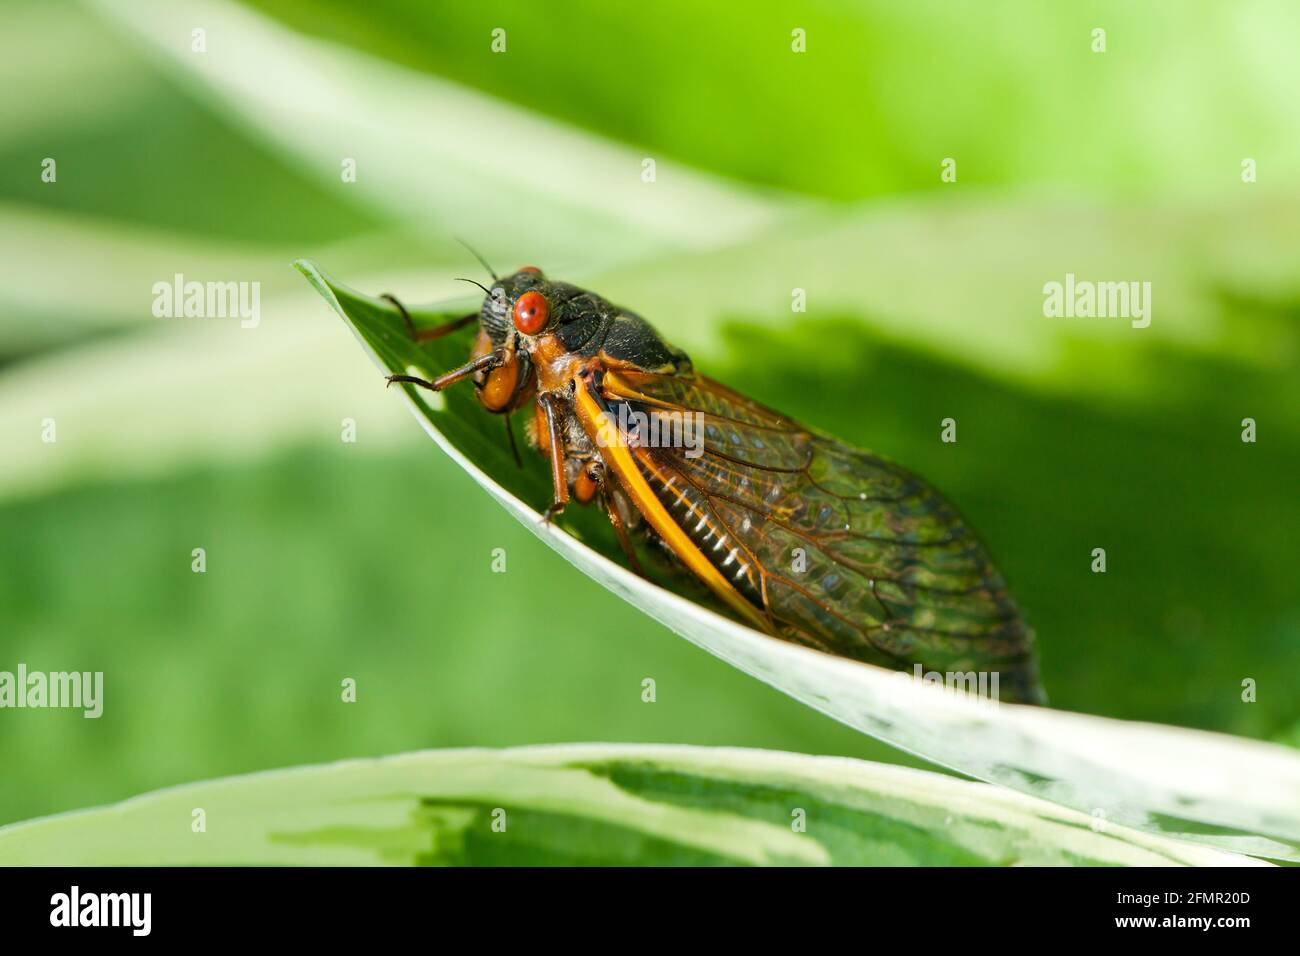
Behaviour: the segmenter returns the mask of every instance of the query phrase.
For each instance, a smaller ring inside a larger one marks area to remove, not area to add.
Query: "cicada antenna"
[[[462,277],[457,277],[454,281],[463,281],[474,284],[484,291],[489,297],[492,296],[492,292],[476,280]]]
[[[493,279],[495,281],[499,281],[499,278],[495,272],[482,255],[465,241],[457,236],[456,241],[467,249],[479,262]]]

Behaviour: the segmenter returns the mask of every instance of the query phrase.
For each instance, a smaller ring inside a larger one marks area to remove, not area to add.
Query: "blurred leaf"
[[[355,340],[342,323],[323,319],[320,298],[303,282],[317,323],[338,336],[358,381],[354,389],[320,351],[305,356],[330,384],[307,390],[331,435],[307,446],[280,436],[275,449],[250,461],[216,446],[211,460],[180,463],[155,476],[93,477],[0,502],[0,562],[0,669],[103,671],[106,708],[100,720],[37,709],[3,710],[0,767],[42,781],[39,787],[0,787],[0,824],[90,806],[189,781],[366,755],[440,748],[562,743],[597,735],[608,741],[736,746],[836,755],[921,766],[922,762],[827,718],[682,640],[554,555],[430,443],[369,363],[357,360]],[[227,440],[238,451],[234,425],[254,418],[227,402],[214,417],[233,419]],[[579,608],[579,619],[538,619],[537,607]],[[339,702],[343,677],[358,681],[357,705]],[[356,421],[356,444],[338,441],[344,414]],[[192,548],[206,548],[207,572],[192,573]],[[643,680],[654,676],[657,701],[643,702]],[[497,548],[508,554],[508,574],[492,570]],[[73,436],[50,449],[67,455]],[[251,408],[271,396],[254,390]]]
[[[1153,345],[1170,346],[1280,369],[1300,362],[1300,339],[1294,323],[1244,323],[1228,297],[1263,293],[1275,302],[1300,302],[1295,190],[1239,182],[1237,159],[1214,155],[1216,187],[1202,190],[1195,201],[1124,197],[1105,203],[1063,195],[1014,196],[959,187],[830,214],[825,205],[765,197],[698,175],[662,156],[656,182],[641,182],[641,153],[335,44],[308,39],[228,0],[203,0],[180,8],[155,0],[126,5],[100,1],[94,8],[172,67],[209,102],[294,161],[294,168],[441,245],[450,232],[484,244],[489,258],[508,265],[531,261],[582,279],[602,272],[605,293],[623,301],[660,303],[652,320],[681,346],[703,354],[716,349],[720,315],[775,325],[789,322],[792,289],[806,290],[810,316],[855,315],[891,336],[1048,390],[1163,401],[1171,394],[1145,374]],[[270,5],[292,22],[388,54],[384,36],[405,50],[428,30],[476,61],[475,74],[508,75],[538,88],[553,69],[518,72],[538,54],[526,25],[547,12],[509,4],[493,10],[520,24],[510,54],[496,57],[467,33],[487,12],[442,11],[435,21],[423,5],[393,1],[384,20],[329,6],[318,18],[288,3]],[[1094,74],[1140,81],[1127,58],[1091,54],[1083,15],[1025,9],[1009,14],[970,13],[966,26],[1014,48],[1029,73],[1073,30],[1080,35],[1069,81],[1087,86],[1092,109],[1110,108]],[[1151,328],[1133,330],[1125,320],[1054,320],[1043,316],[1043,285],[1069,274],[1092,279],[1149,281],[1154,302]],[[760,40],[751,24],[684,29],[680,42],[750,49],[742,68],[772,73],[770,58],[820,71],[844,60],[832,50],[790,55],[783,13],[769,12],[760,29],[781,35]],[[857,162],[880,151],[849,148],[842,138],[869,123],[844,124],[832,104],[863,89],[850,84],[819,100],[817,110],[790,108],[798,120],[783,167],[807,167],[805,124],[833,121],[837,148],[826,153]],[[860,13],[862,31],[878,19],[916,44],[930,43],[933,24],[883,7]],[[1255,18],[1240,18],[1232,47],[1263,43],[1270,16],[1286,22],[1294,14],[1270,7]],[[908,133],[953,102],[950,88],[934,79],[914,89],[945,91],[905,113]],[[1146,36],[1163,18],[1116,8],[1112,42],[1120,44],[1128,26]],[[1056,117],[1069,89],[1010,85]],[[1004,93],[1005,64],[978,47],[982,78]],[[195,16],[208,23],[209,52],[194,56],[183,41]],[[1177,28],[1192,48],[1218,36],[1208,17]],[[1119,163],[1133,155],[1132,143],[1117,134],[1091,138],[1108,151],[1124,143]],[[359,160],[357,182],[340,183],[340,156]],[[250,61],[275,62],[277,83],[261,83]],[[734,114],[699,113],[733,137]],[[1152,150],[1185,149],[1185,140],[1159,136]],[[645,79],[612,60],[626,83],[642,89]],[[1004,146],[998,168],[1023,157],[1017,146]],[[1066,143],[1076,156],[1078,139],[1046,140],[1032,127],[1035,143]],[[597,29],[611,11],[577,21]],[[577,67],[587,88],[597,89],[585,63]],[[732,70],[715,56],[689,61]],[[1123,126],[1127,115],[1108,115],[1109,128]],[[1268,127],[1271,102],[1254,119]],[[1300,426],[1300,401],[1286,411]],[[919,70],[931,61],[903,55]]]
[[[130,4],[94,0],[92,6],[188,79],[193,88],[293,160],[295,169],[354,195],[418,235],[445,237],[449,232],[478,242],[489,256],[528,259],[543,239],[553,256],[589,263],[619,261],[662,248],[704,248],[760,231],[779,221],[785,206],[664,160],[652,182],[643,181],[642,154],[461,88],[339,47],[307,39],[229,0],[194,0],[180,7],[162,0],[137,0]],[[206,24],[209,50],[201,56],[189,52],[189,31],[197,21]],[[356,160],[356,182],[340,184],[343,160]],[[266,82],[261,72],[267,62],[275,65],[275,82]]]
[[[0,495],[31,494],[102,476],[153,476],[200,460],[245,461],[287,444],[312,438],[337,442],[343,417],[367,422],[369,441],[391,444],[395,433],[380,397],[373,394],[366,378],[347,363],[347,336],[306,322],[305,298],[284,297],[263,301],[258,325],[245,328],[238,317],[152,319],[150,285],[136,283],[138,334],[110,336],[10,368],[0,377],[0,439],[7,447],[4,469],[0,470]],[[148,261],[132,258],[133,245],[125,242],[111,260],[124,266],[126,275],[139,278]],[[331,380],[331,395],[325,399],[294,381],[315,374]],[[222,260],[178,247],[176,260],[211,265]],[[43,421],[54,420],[56,442],[42,441]],[[107,281],[106,293],[132,294],[121,282]]]
[[[385,218],[359,206],[356,195],[336,183],[323,185],[307,177],[237,125],[191,97],[175,77],[140,55],[137,43],[106,27],[84,4],[10,0],[0,11],[0,201],[29,204],[37,211],[103,217],[102,230],[113,221],[212,241],[239,238],[256,245],[282,242],[332,241],[382,226]],[[57,181],[43,181],[42,161],[47,157],[57,161]]]
[[[697,357],[716,354],[726,319],[782,330],[798,320],[852,319],[880,335],[1046,394],[1077,395],[1127,409],[1176,405],[1188,396],[1184,386],[1153,374],[1169,351],[1229,361],[1281,378],[1300,376],[1300,234],[1290,225],[1300,217],[1300,200],[1242,200],[1229,206],[1110,204],[988,194],[976,196],[912,197],[803,219],[782,229],[719,249],[602,271],[599,291],[617,303],[655,303],[647,317],[675,343]],[[1068,272],[1080,278],[1151,282],[1151,325],[1137,329],[1125,318],[1048,318],[1043,312],[1045,282],[1064,282]],[[1300,389],[1285,389],[1270,406],[1300,436]],[[852,379],[855,370],[837,364],[832,342],[808,341],[808,349]],[[806,313],[792,311],[792,292],[806,292]],[[554,272],[542,255],[529,259]]]
[[[1087,816],[989,786],[887,765],[774,752],[651,746],[574,745],[531,749],[435,751],[227,778],[143,795],[121,804],[0,828],[0,863],[11,865],[118,866],[129,865],[834,865],[1250,865],[1257,861],[1096,822]],[[204,832],[191,829],[196,808],[204,813]]]
[[[1009,704],[995,707],[938,690],[887,671],[789,644],[745,627],[641,579],[611,559],[610,545],[601,554],[543,520],[529,502],[545,503],[543,470],[517,471],[510,465],[504,442],[466,389],[430,394],[403,385],[412,412],[438,444],[516,518],[585,573],[695,643],[745,671],[849,725],[945,766],[1124,824],[1259,855],[1300,861],[1300,755],[1281,747],[1178,728],[1129,723]],[[301,260],[297,266],[348,325],[383,371],[431,377],[464,361],[465,341],[434,340],[425,351],[413,342],[389,303],[360,294],[328,279],[312,264]],[[418,324],[436,324],[466,311],[447,307],[411,310]],[[1250,778],[1252,786],[1244,793],[1233,781]]]
[[[768,186],[843,200],[966,187],[1063,185],[1095,196],[1180,195],[1196,189],[1228,196],[1243,189],[1237,178],[1242,156],[1257,156],[1277,177],[1249,188],[1295,193],[1290,171],[1300,164],[1293,105],[1300,83],[1291,40],[1300,30],[1300,13],[1286,0],[1228,6],[1209,0],[1165,4],[1104,0],[1078,5],[1005,0],[993,5],[873,0],[749,4],[741,18],[728,6],[661,0],[649,18],[633,8],[592,0],[496,0],[433,6],[422,0],[252,0],[252,4],[309,35],[327,38],[526,106],[661,157]],[[959,187],[940,184],[940,162],[956,159]],[[506,30],[508,52],[490,52],[491,30]],[[1107,29],[1107,53],[1092,52],[1092,30]],[[806,53],[791,52],[794,28],[805,30]]]
[[[172,286],[178,273],[187,281],[244,282],[257,284],[259,302],[269,326],[284,319],[275,303],[284,292],[301,292],[286,264],[292,258],[285,249],[260,243],[239,243],[147,228],[138,224],[41,209],[36,205],[0,203],[0,258],[8,267],[0,295],[0,362],[60,348],[75,350],[106,334],[184,326],[202,336],[202,330],[223,323],[233,327],[239,322],[218,317],[160,318],[153,314],[156,282]],[[316,253],[347,262],[352,269],[371,272],[399,268],[451,272],[467,254],[450,242],[443,250],[393,234],[369,235],[340,242],[321,239],[307,243]]]

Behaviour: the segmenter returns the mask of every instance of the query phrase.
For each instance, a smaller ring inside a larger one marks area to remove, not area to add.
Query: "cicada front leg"
[[[509,356],[504,348],[474,356],[469,363],[447,372],[430,381],[416,376],[406,375],[386,375],[387,384],[398,382],[413,384],[434,391],[439,391],[476,373],[500,368],[508,362]],[[444,336],[468,325],[478,319],[478,315],[473,313],[432,328],[421,330],[416,328],[408,311],[402,303],[390,294],[386,293],[380,297],[390,302],[399,313],[413,341],[420,343]]]
[[[393,305],[400,315],[412,339],[417,343],[421,343],[442,337],[465,327],[478,319],[478,313],[473,313],[432,328],[424,329],[417,329],[407,309],[397,298],[390,294],[384,292],[380,297]]]
[[[386,376],[386,380],[389,385],[395,382],[414,384],[435,392],[439,391],[480,371],[490,371],[505,364],[507,356],[504,350],[498,350],[481,356],[466,364],[443,374],[431,381],[415,376],[399,374]]]

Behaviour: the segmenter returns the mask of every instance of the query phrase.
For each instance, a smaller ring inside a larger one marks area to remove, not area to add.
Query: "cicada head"
[[[489,411],[508,412],[530,400],[536,387],[531,356],[531,342],[553,324],[551,285],[537,267],[525,266],[509,276],[495,279],[485,296],[479,315],[480,335],[475,350],[476,355],[503,349],[508,356],[505,363],[489,372],[478,374],[475,379],[479,399]]]
[[[514,333],[531,338],[540,334],[552,324],[552,287],[540,270],[533,266],[525,266],[509,276],[495,280],[484,299],[480,314],[480,324],[491,340],[494,347],[504,346]]]

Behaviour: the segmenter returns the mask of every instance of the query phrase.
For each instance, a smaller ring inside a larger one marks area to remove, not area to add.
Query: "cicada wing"
[[[700,515],[699,532],[728,543],[719,560],[737,546],[733,566],[742,585],[752,573],[755,586],[743,589],[760,601],[776,635],[846,657],[903,670],[920,664],[925,671],[997,674],[1001,699],[1041,702],[1032,638],[1002,576],[984,546],[960,514],[933,486],[896,464],[813,431],[705,377],[619,371],[606,376],[601,388],[607,400],[644,415],[658,441],[636,450],[645,470],[657,472],[657,485],[687,497],[690,518]],[[664,442],[664,434],[687,440]]]

